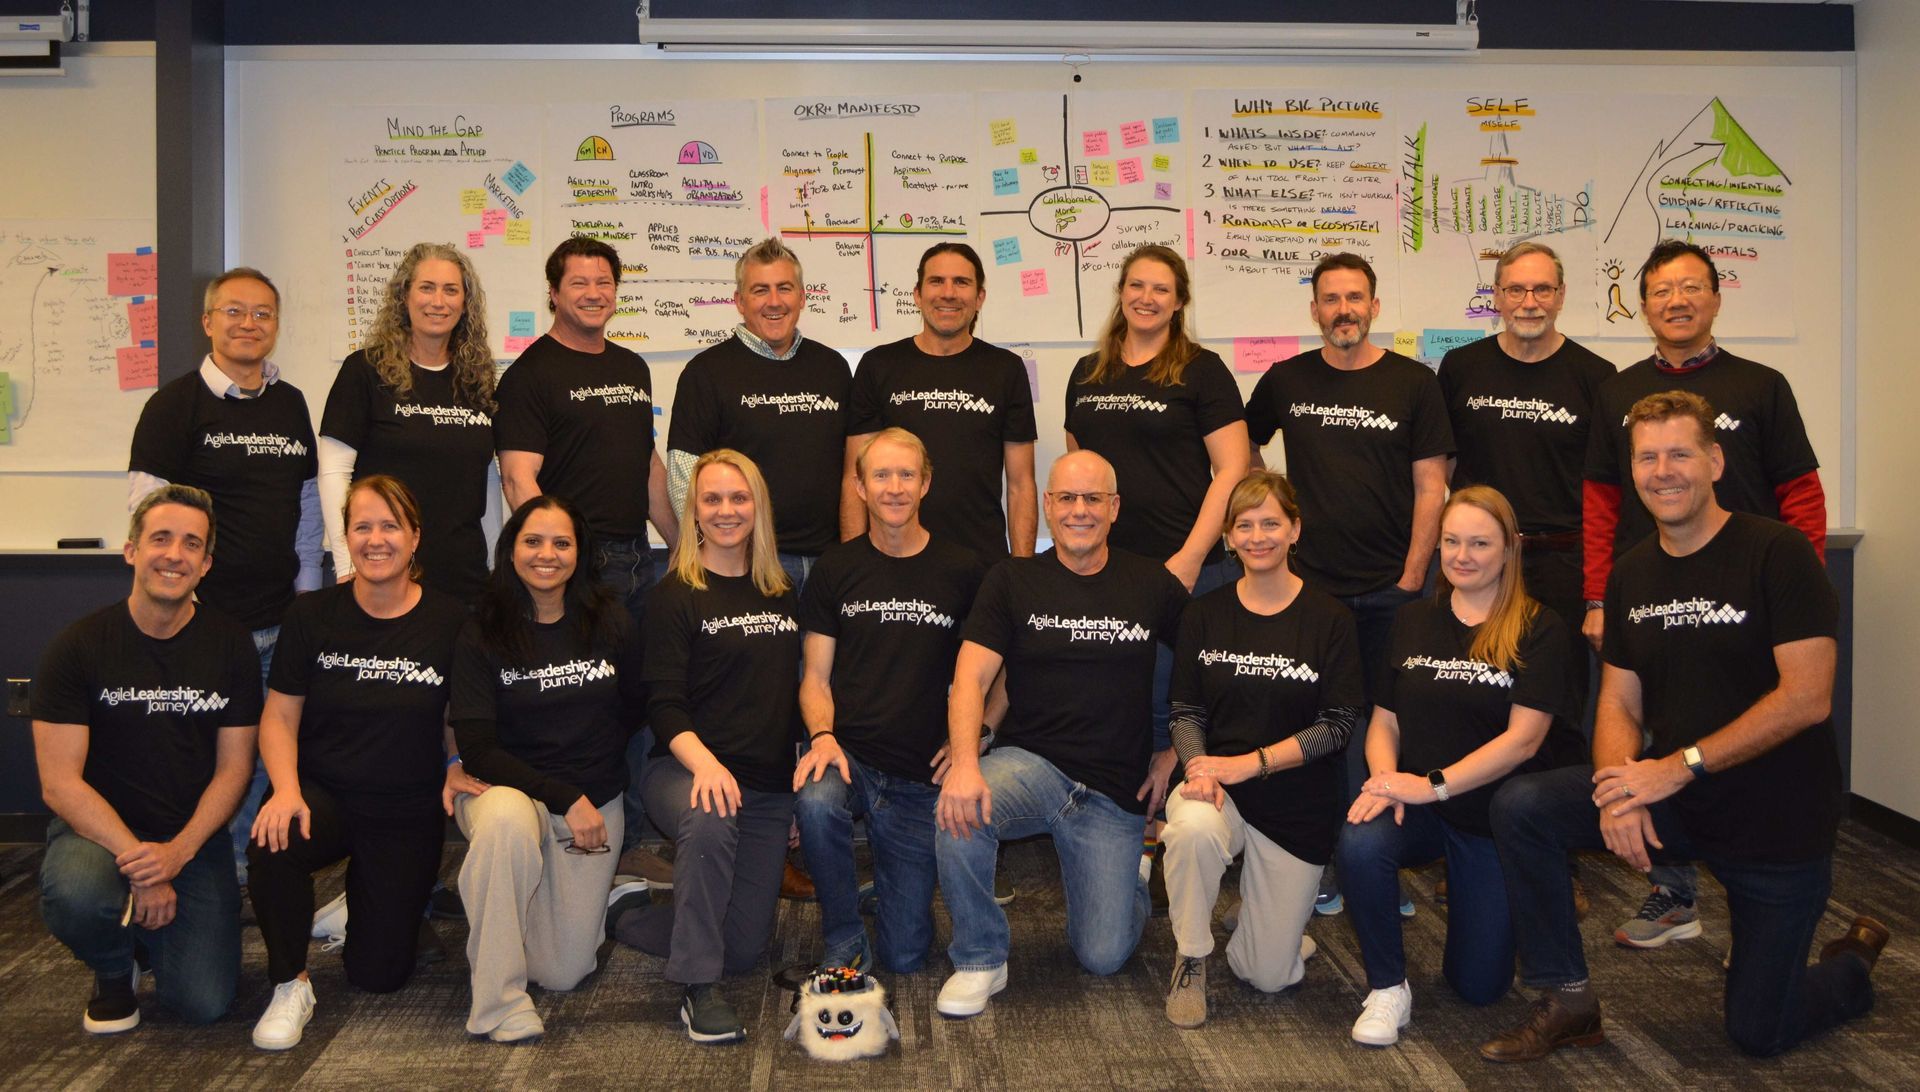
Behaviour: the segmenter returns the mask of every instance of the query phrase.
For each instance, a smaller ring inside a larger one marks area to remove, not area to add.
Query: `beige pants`
[[[1296,984],[1305,973],[1299,950],[1324,866],[1309,864],[1293,856],[1242,819],[1229,795],[1220,810],[1207,800],[1188,800],[1175,789],[1166,802],[1167,823],[1161,834],[1170,919],[1179,954],[1201,958],[1213,952],[1212,915],[1225,869],[1235,856],[1244,855],[1240,884],[1242,900],[1237,927],[1227,945],[1228,966],[1239,978],[1268,993]]]
[[[466,951],[471,971],[472,1002],[466,1030],[476,1035],[489,1033],[514,1013],[535,1009],[525,989],[530,981],[548,990],[569,991],[596,968],[596,952],[604,937],[606,906],[624,829],[623,802],[617,795],[599,809],[608,830],[609,852],[587,855],[564,852],[570,833],[565,821],[519,790],[496,785],[478,796],[462,795],[456,801],[456,821],[471,844],[457,881],[471,929]]]

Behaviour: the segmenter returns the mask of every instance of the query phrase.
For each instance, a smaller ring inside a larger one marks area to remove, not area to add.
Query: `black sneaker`
[[[734,1011],[712,983],[687,986],[680,1009],[680,1018],[690,1038],[697,1043],[714,1044],[744,1040],[745,1031]]]
[[[618,921],[625,914],[651,905],[652,901],[648,880],[634,880],[614,886],[610,891],[604,921],[604,937],[614,938]]]
[[[83,1029],[94,1034],[110,1034],[123,1032],[136,1028],[141,1021],[135,989],[138,973],[137,968],[128,973],[109,976],[97,975],[93,992],[83,1014]]]
[[[430,895],[427,910],[427,917],[443,920],[465,920],[466,915],[461,897],[456,889],[437,885]]]

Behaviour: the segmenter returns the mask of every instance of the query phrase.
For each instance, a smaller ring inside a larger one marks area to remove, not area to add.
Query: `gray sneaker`
[[[1655,886],[1636,916],[1616,929],[1614,939],[1622,946],[1644,949],[1660,948],[1671,941],[1701,937],[1702,930],[1693,902],[1679,900],[1665,887]]]
[[[1174,967],[1169,991],[1165,1003],[1165,1012],[1169,1021],[1177,1027],[1188,1029],[1200,1027],[1205,1023],[1207,1013],[1206,990],[1206,957],[1179,957]]]
[[[734,1011],[712,983],[689,985],[685,991],[680,1011],[681,1020],[693,1042],[708,1044],[734,1042],[744,1038],[745,1030]]]

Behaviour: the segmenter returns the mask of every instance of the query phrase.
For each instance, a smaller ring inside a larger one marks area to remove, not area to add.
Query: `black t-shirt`
[[[452,367],[433,370],[411,365],[413,390],[405,404],[396,401],[393,390],[382,381],[362,350],[343,361],[327,399],[319,432],[355,449],[354,480],[377,474],[390,474],[407,484],[421,508],[421,582],[470,603],[477,598],[487,574],[486,541],[480,525],[487,505],[488,469],[495,449],[490,415],[461,405],[455,399]]]
[[[1435,374],[1418,362],[1389,351],[1373,364],[1353,372],[1335,369],[1314,349],[1273,365],[1258,383],[1248,402],[1247,416],[1252,442],[1259,447],[1281,430],[1288,476],[1297,488],[1302,515],[1302,532],[1296,554],[1297,568],[1308,582],[1337,596],[1365,594],[1395,584],[1403,574],[1411,541],[1414,494],[1411,465],[1418,460],[1453,453],[1455,443]]]
[[[1402,605],[1391,628],[1389,663],[1376,704],[1396,714],[1400,733],[1399,771],[1422,775],[1454,763],[1506,731],[1514,705],[1544,712],[1554,718],[1536,754],[1505,776],[1471,791],[1453,793],[1449,800],[1431,805],[1442,818],[1462,830],[1490,837],[1489,806],[1496,789],[1510,777],[1580,762],[1584,744],[1570,721],[1581,713],[1574,705],[1574,680],[1565,625],[1553,611],[1539,608],[1519,647],[1519,664],[1510,671],[1500,671],[1470,655],[1476,631],[1454,617],[1447,592]]]
[[[1178,385],[1156,386],[1145,379],[1149,366],[1128,367],[1114,380],[1096,385],[1083,382],[1097,358],[1090,354],[1077,363],[1065,391],[1065,428],[1083,448],[1095,451],[1114,465],[1122,502],[1110,539],[1115,546],[1164,562],[1186,543],[1212,478],[1211,465],[1204,437],[1246,416],[1239,388],[1219,355],[1204,348],[1189,362]],[[1216,542],[1207,559],[1217,560],[1223,549]]]
[[[1710,542],[1685,558],[1667,555],[1652,535],[1618,559],[1607,586],[1603,660],[1639,675],[1649,757],[1664,757],[1726,726],[1779,684],[1774,648],[1799,640],[1837,635],[1837,596],[1804,534],[1774,521],[1736,511]],[[1748,861],[1801,861],[1831,853],[1842,808],[1838,751],[1830,717],[1747,762],[1700,778],[1671,798],[1696,846],[1707,853]]]
[[[1066,568],[1051,549],[1033,558],[1008,558],[988,572],[961,636],[1004,657],[1009,709],[995,742],[1021,747],[1047,760],[1070,778],[1104,794],[1123,810],[1142,815],[1146,805],[1134,797],[1146,776],[1152,743],[1150,711],[1155,642],[1170,644],[1187,597],[1186,588],[1158,562],[1114,548],[1100,572],[1084,577]]]
[[[293,596],[300,563],[296,550],[303,484],[317,474],[316,444],[305,398],[287,382],[268,383],[256,399],[215,396],[197,369],[162,385],[144,404],[132,441],[129,470],[206,490],[213,499],[216,524],[215,563],[197,589],[198,598],[255,630],[275,626]]]
[[[1355,627],[1349,611],[1329,595],[1304,587],[1289,606],[1273,616],[1254,613],[1241,602],[1236,584],[1229,584],[1195,599],[1181,618],[1170,692],[1172,700],[1206,709],[1208,754],[1235,756],[1287,739],[1314,725],[1321,709],[1364,704],[1364,690]],[[1343,752],[1335,752],[1297,767],[1225,787],[1244,820],[1291,854],[1313,865],[1329,862],[1342,825],[1345,775]]]
[[[604,538],[635,539],[645,536],[654,428],[650,370],[638,353],[608,342],[600,354],[581,353],[563,345],[548,334],[536,341],[502,374],[496,395],[495,442],[498,451],[527,451],[544,457],[536,480],[542,493],[562,496],[577,506],[594,534]]]
[[[464,606],[450,595],[427,588],[413,608],[398,618],[380,619],[368,615],[356,601],[351,584],[339,584],[298,598],[287,610],[272,664],[268,686],[280,693],[305,699],[298,724],[298,771],[301,781],[319,784],[353,811],[368,814],[425,813],[437,807],[444,766],[443,740],[454,639],[467,617]]]
[[[730,577],[706,572],[707,590],[695,591],[670,572],[654,589],[648,602],[645,667],[650,689],[649,718],[657,738],[655,756],[669,754],[669,742],[682,732],[693,732],[744,787],[766,792],[790,792],[800,723],[797,699],[800,644],[796,597],[791,589],[776,598],[762,595],[750,576]]]
[[[484,782],[515,787],[542,803],[552,814],[563,815],[583,795],[598,808],[621,794],[629,784],[626,751],[630,737],[644,722],[646,694],[642,677],[640,636],[626,612],[611,606],[612,642],[588,641],[578,630],[575,619],[565,617],[553,623],[531,623],[531,654],[524,663],[508,661],[487,649],[477,620],[468,620],[456,639],[450,713],[466,771]]]
[[[668,438],[669,449],[698,455],[719,448],[733,448],[752,458],[766,479],[773,503],[779,550],[814,557],[839,541],[838,517],[852,376],[844,356],[817,342],[803,338],[793,359],[775,360],[760,356],[736,337],[702,351],[687,363],[677,383]]]
[[[261,715],[260,663],[249,632],[227,616],[203,606],[176,635],[161,641],[147,636],[136,626],[123,600],[88,615],[63,630],[43,653],[32,693],[32,719],[53,724],[79,724],[89,728],[82,777],[139,837],[161,841],[176,836],[194,813],[215,772],[219,729],[257,724]]]
[[[1495,335],[1448,352],[1437,371],[1458,450],[1452,489],[1483,483],[1499,490],[1514,507],[1523,534],[1578,532],[1581,528],[1582,506],[1581,481],[1598,388],[1617,373],[1612,364],[1568,338],[1553,355],[1534,363],[1521,362],[1505,353]]]
[[[1785,377],[1770,367],[1738,357],[1723,349],[1710,362],[1686,372],[1662,371],[1650,359],[1631,366],[1601,387],[1585,468],[1586,479],[1621,487],[1620,516],[1614,539],[1614,557],[1654,533],[1655,525],[1632,485],[1630,440],[1624,419],[1635,402],[1648,395],[1677,389],[1690,391],[1706,399],[1716,415],[1716,439],[1723,451],[1726,469],[1714,489],[1722,508],[1778,519],[1781,512],[1773,488],[1819,468],[1791,388]]]
[[[1002,503],[1005,445],[1035,442],[1037,435],[1031,392],[1022,360],[1009,351],[975,339],[961,353],[937,357],[922,352],[911,337],[870,350],[862,357],[853,379],[850,434],[859,435],[897,426],[910,431],[926,445],[934,470],[931,488],[921,507],[921,521],[935,537],[965,548],[987,561],[1009,556],[1006,515]]]
[[[816,564],[800,597],[799,620],[802,630],[835,640],[831,682],[836,740],[855,759],[894,777],[930,784],[930,759],[947,741],[946,699],[960,640],[960,631],[985,572],[975,555],[935,536],[917,555],[896,558],[880,552],[865,535],[830,549]]]

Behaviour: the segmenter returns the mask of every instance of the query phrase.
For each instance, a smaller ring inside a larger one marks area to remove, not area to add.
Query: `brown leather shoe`
[[[1591,900],[1580,877],[1576,875],[1571,878],[1573,901],[1576,914],[1576,922],[1583,922],[1591,910]]]
[[[672,862],[662,857],[644,844],[637,843],[624,851],[616,864],[614,882],[615,886],[635,880],[645,880],[649,890],[671,891],[674,885],[674,870]]]
[[[1855,918],[1847,932],[1821,949],[1820,960],[1824,962],[1844,953],[1854,954],[1864,961],[1869,971],[1873,969],[1881,952],[1892,936],[1888,927],[1870,916],[1861,915]]]
[[[815,885],[809,875],[790,861],[786,863],[781,883],[781,898],[802,901],[812,901],[815,897]]]
[[[1545,1057],[1560,1046],[1592,1047],[1605,1041],[1598,1006],[1590,1016],[1575,1016],[1550,993],[1534,1001],[1528,1021],[1481,1045],[1478,1050],[1485,1060],[1495,1062],[1533,1061]]]

